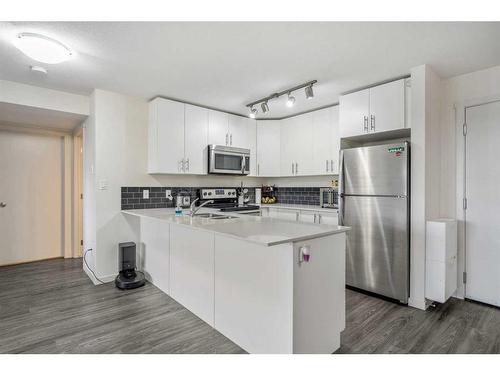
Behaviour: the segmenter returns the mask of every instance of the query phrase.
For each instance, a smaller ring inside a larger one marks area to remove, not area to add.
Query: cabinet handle
[[[295,174],[298,174],[298,164],[296,161],[295,166]]]
[[[364,116],[363,121],[363,126],[364,132],[368,132],[368,117],[366,116]]]
[[[228,133],[226,133],[226,143],[225,141],[226,146],[229,144],[228,139]]]
[[[232,147],[232,140],[233,136],[231,132],[230,137],[230,144]]]
[[[292,175],[295,174],[294,169],[294,164],[292,161]]]
[[[313,217],[313,222],[316,223],[317,214],[315,213]]]
[[[257,167],[257,175],[260,175],[260,164],[258,164]]]
[[[334,163],[332,158],[331,163],[331,171],[333,174],[334,170]]]
[[[326,172],[330,171],[329,170],[329,164],[327,159],[326,161]]]
[[[187,171],[189,171],[190,166],[190,162],[188,157],[186,160]]]
[[[296,221],[299,221],[299,212],[296,212]]]
[[[318,224],[321,224],[321,218],[322,218],[320,213],[319,215],[318,213]]]
[[[370,117],[370,130],[375,131],[375,117],[376,116],[372,115]]]

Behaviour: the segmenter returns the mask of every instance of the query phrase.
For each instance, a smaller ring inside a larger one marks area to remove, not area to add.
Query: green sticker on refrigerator
[[[390,147],[388,148],[388,152],[394,153],[397,152],[402,152],[404,151],[404,147],[402,146],[399,146],[395,147]]]

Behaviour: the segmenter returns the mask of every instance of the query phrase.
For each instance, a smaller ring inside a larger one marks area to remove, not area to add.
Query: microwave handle
[[[245,155],[242,155],[241,166],[241,173],[243,174],[245,173],[246,165],[246,159]]]

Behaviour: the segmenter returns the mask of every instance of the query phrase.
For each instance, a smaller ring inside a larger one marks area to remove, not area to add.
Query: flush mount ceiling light
[[[48,64],[57,64],[68,60],[73,56],[73,52],[68,47],[56,40],[40,34],[30,33],[19,33],[12,43],[20,50],[29,57],[37,61]]]
[[[43,74],[47,74],[47,70],[43,67],[39,66],[30,66],[30,70],[37,73]]]
[[[249,117],[254,118],[256,117],[257,111],[254,107],[256,105],[261,104],[261,109],[264,114],[269,112],[268,101],[272,99],[278,98],[283,95],[287,94],[287,99],[286,104],[288,108],[294,106],[296,100],[294,96],[292,96],[292,92],[296,91],[300,89],[305,88],[306,99],[310,99],[314,97],[313,89],[313,85],[317,83],[317,80],[313,80],[291,88],[280,92],[274,93],[268,96],[261,99],[255,101],[246,105],[250,110]]]
[[[307,99],[311,99],[315,96],[314,95],[312,84],[306,87],[305,88],[305,94]]]
[[[252,106],[251,105],[250,110],[249,117],[252,118],[256,118],[257,110],[257,109]]]

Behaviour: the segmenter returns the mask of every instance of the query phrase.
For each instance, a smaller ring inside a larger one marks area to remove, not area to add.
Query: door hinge
[[[466,210],[467,210],[467,198],[463,198],[463,209]]]
[[[80,242],[80,243],[83,247],[83,238]]]
[[[465,272],[463,272],[463,283],[466,284],[467,282],[467,273]]]
[[[464,123],[463,126],[463,136],[466,136],[467,134],[467,123]]]
[[[83,199],[83,194],[80,194],[80,199]]]

